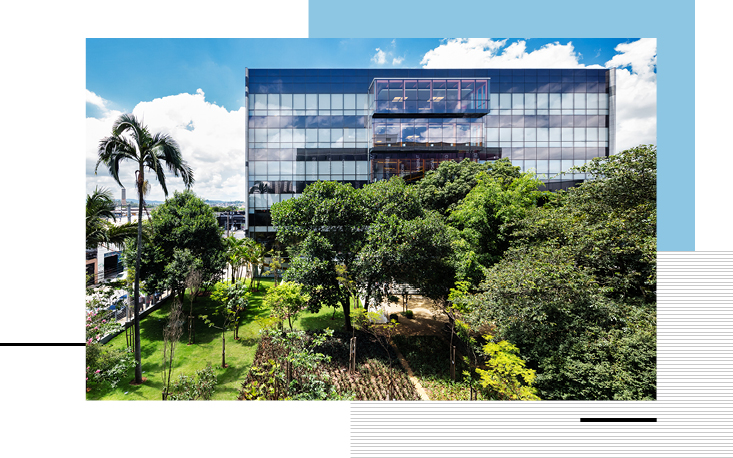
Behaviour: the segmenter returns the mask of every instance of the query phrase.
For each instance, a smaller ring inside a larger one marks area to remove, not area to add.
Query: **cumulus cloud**
[[[606,63],[606,67],[617,67],[616,73],[617,77],[616,87],[617,99],[617,150],[621,151],[642,144],[656,144],[656,105],[657,95],[656,58],[656,39],[641,39],[634,42],[620,44],[614,49],[619,53]]]
[[[374,56],[370,60],[378,65],[383,65],[387,63],[391,60],[393,66],[400,65],[405,60],[405,56],[396,56],[396,50],[397,46],[396,39],[393,39],[390,43],[387,50],[383,50],[380,48],[376,48],[376,52]]]
[[[106,107],[108,102],[104,99],[93,92],[86,89],[86,103],[92,104],[102,110],[106,110]]]
[[[206,101],[204,91],[199,88],[195,94],[184,93],[139,103],[132,112],[147,125],[151,132],[162,132],[171,135],[179,144],[183,157],[193,169],[195,181],[193,191],[203,198],[222,200],[244,200],[246,196],[243,177],[245,164],[244,145],[245,113],[244,108],[233,112]],[[87,118],[87,194],[97,186],[109,187],[117,198],[120,194],[119,187],[109,175],[105,167],[101,165],[98,174],[94,175],[98,143],[103,138],[110,135],[113,122],[119,116],[120,112],[109,112],[103,119]],[[122,166],[120,176],[123,184],[128,190],[128,197],[134,186],[135,167],[130,163]],[[148,200],[164,200],[162,189],[153,175],[147,175],[152,187]],[[165,181],[170,195],[175,191],[185,189],[181,179],[168,174]]]
[[[372,61],[380,65],[386,63],[386,53],[379,48],[376,48],[377,53],[371,58]]]
[[[488,38],[459,38],[445,40],[440,46],[427,52],[420,63],[426,68],[570,68],[585,67],[579,63],[580,56],[575,50],[571,41],[564,45],[558,42],[547,44],[533,52],[527,52],[526,41],[522,40],[506,45],[508,40],[495,40]]]
[[[614,49],[618,54],[604,64],[606,68],[617,67],[617,150],[621,151],[640,144],[656,143],[656,39],[641,39],[633,42],[620,44]],[[438,47],[427,52],[423,57],[421,65],[426,68],[605,68],[599,64],[587,66],[580,63],[581,56],[574,48],[571,41],[565,44],[558,42],[547,44],[536,50],[527,53],[526,40],[521,40],[507,45],[507,40],[495,40],[488,38],[459,38],[445,40]]]

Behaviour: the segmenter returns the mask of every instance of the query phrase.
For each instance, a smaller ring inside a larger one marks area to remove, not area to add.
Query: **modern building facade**
[[[534,170],[550,189],[565,188],[583,180],[582,174],[558,174],[594,158],[615,153],[615,69],[247,69],[246,74],[246,186],[248,190],[246,227],[251,237],[269,244],[274,240],[275,230],[271,224],[269,209],[272,204],[299,195],[308,184],[320,180],[348,182],[356,186],[398,175],[409,181],[416,180],[443,161],[468,159],[481,162],[507,158],[524,171]]]

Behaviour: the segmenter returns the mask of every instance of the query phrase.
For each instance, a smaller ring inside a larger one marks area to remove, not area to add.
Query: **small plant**
[[[483,352],[490,358],[487,362],[488,370],[477,368],[476,371],[481,377],[480,383],[483,388],[491,390],[502,400],[539,400],[536,389],[532,387],[536,374],[534,370],[527,368],[525,363],[519,355],[519,349],[508,341],[492,342],[493,335],[485,335],[484,337],[487,342],[483,348]]]
[[[163,386],[162,399],[166,400],[168,396],[171,374],[174,361],[174,355],[177,344],[183,332],[183,326],[184,322],[182,308],[182,295],[174,298],[169,317],[168,322],[163,331],[164,337],[163,355],[162,374]]]
[[[302,294],[302,285],[290,282],[282,282],[281,284],[270,288],[264,298],[263,303],[267,306],[272,309],[272,314],[281,322],[287,320],[290,330],[293,331],[293,320],[297,318],[298,314],[306,308],[309,296]]]
[[[414,317],[414,314],[412,310],[406,310],[403,312],[402,313],[406,318],[411,319]]]
[[[393,313],[389,315],[389,320],[392,321],[399,322],[398,315],[398,314]]]
[[[210,400],[217,383],[217,379],[212,367],[209,363],[206,368],[196,371],[195,377],[180,375],[172,386],[168,395],[168,400]]]

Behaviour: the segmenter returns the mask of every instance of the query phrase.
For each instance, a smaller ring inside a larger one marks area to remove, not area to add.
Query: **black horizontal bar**
[[[657,418],[595,418],[580,418],[580,422],[657,422]]]

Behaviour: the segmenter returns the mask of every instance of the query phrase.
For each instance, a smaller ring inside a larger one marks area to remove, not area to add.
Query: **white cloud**
[[[199,88],[195,94],[184,93],[139,103],[132,112],[147,125],[151,132],[165,132],[178,142],[184,159],[193,169],[195,181],[192,191],[204,198],[223,200],[243,200],[247,197],[243,179],[245,158],[244,151],[244,126],[245,113],[243,108],[237,111],[231,111],[206,101],[204,92]],[[110,135],[113,122],[121,113],[112,111],[102,119],[87,118],[87,194],[97,185],[111,188],[117,198],[120,194],[119,187],[109,175],[107,169],[101,166],[96,177],[93,170],[97,159],[97,147],[99,140]],[[124,186],[129,190],[134,189],[134,166],[130,163],[121,166],[120,177]],[[153,186],[148,200],[164,200],[162,189],[153,175],[146,175]],[[176,190],[184,190],[182,180],[171,175],[166,175],[166,183],[170,196]]]
[[[386,63],[386,53],[379,48],[376,48],[377,53],[370,60],[380,65]]]
[[[617,81],[616,86],[617,100],[617,150],[621,151],[642,144],[656,144],[656,117],[657,79],[655,71],[656,65],[656,39],[641,39],[635,42],[619,44],[615,49],[619,53],[606,63],[606,67],[620,67],[616,69]]]
[[[617,150],[621,151],[640,144],[656,143],[656,39],[641,39],[634,42],[620,44],[614,49],[619,53],[605,64],[606,68],[617,67]],[[426,68],[604,68],[599,65],[584,66],[579,61],[582,56],[576,52],[571,42],[564,44],[557,42],[547,44],[536,50],[527,53],[526,41],[522,40],[507,45],[507,40],[494,40],[487,38],[474,38],[466,39],[459,38],[444,40],[438,47],[427,52],[420,63]]]
[[[521,40],[506,46],[507,40],[493,40],[489,38],[458,38],[447,40],[436,48],[427,52],[420,63],[426,68],[570,68],[585,67],[579,63],[580,56],[575,50],[571,42],[564,44],[557,42],[547,44],[532,52],[527,52],[526,41]]]
[[[104,99],[93,92],[86,89],[86,102],[95,106],[105,111],[107,110],[106,106],[108,102]]]
[[[392,65],[395,66],[400,65],[405,60],[404,56],[395,56],[396,44],[396,39],[393,39],[388,47],[392,49],[385,51],[380,48],[376,48],[376,52],[374,56],[372,56],[371,61],[379,65],[385,65],[391,58]]]

